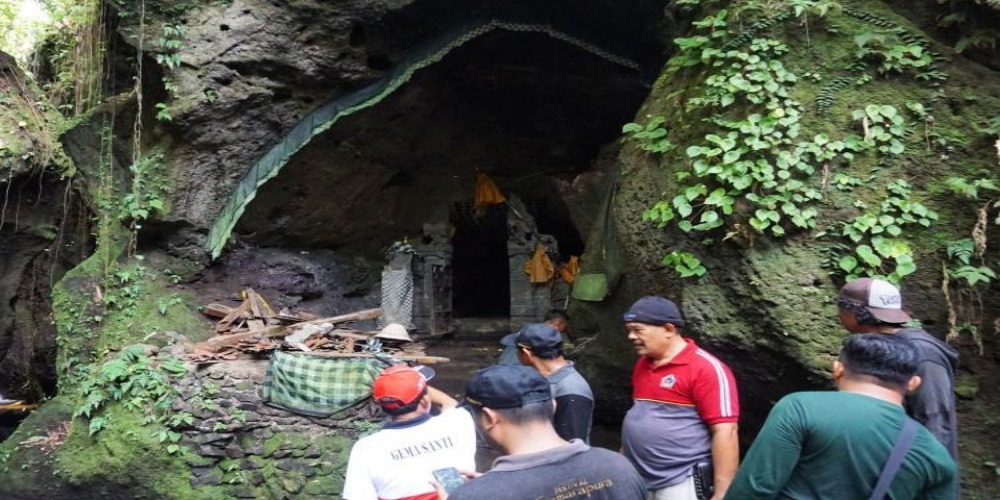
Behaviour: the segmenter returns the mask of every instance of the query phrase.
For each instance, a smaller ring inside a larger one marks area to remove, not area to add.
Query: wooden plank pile
[[[186,356],[188,360],[201,364],[250,357],[266,356],[276,349],[303,351],[311,355],[330,357],[363,357],[372,355],[362,350],[374,339],[378,339],[383,353],[401,361],[412,361],[425,364],[448,362],[447,358],[427,356],[423,344],[404,339],[380,337],[378,331],[366,331],[348,328],[350,322],[374,319],[381,315],[381,309],[370,309],[324,318],[303,312],[295,313],[286,309],[275,313],[266,300],[252,289],[242,291],[243,302],[234,309],[220,304],[207,304],[202,311],[205,315],[219,319],[214,328],[216,336],[195,345],[193,351]]]

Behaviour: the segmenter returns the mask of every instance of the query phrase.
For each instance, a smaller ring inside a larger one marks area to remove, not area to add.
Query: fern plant
[[[123,349],[114,357],[103,363],[81,386],[81,396],[83,401],[74,411],[73,418],[82,417],[89,419],[89,435],[95,435],[109,425],[109,418],[100,411],[113,402],[120,402],[127,409],[146,413],[145,424],[167,423],[166,413],[176,392],[170,383],[169,377],[185,374],[187,369],[183,362],[173,358],[161,361],[150,357],[143,346],[133,345]],[[181,423],[185,421],[182,415]]]

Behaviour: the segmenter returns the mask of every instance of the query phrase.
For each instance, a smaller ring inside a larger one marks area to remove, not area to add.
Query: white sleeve
[[[458,468],[466,470],[475,470],[476,465],[475,458],[477,446],[477,441],[475,425],[470,411],[464,408],[454,408],[447,411],[447,416],[450,420],[450,424],[455,431],[456,440],[464,463]]]
[[[352,448],[346,473],[342,497],[347,500],[378,500],[378,495],[368,471],[368,458],[364,452],[364,448],[359,440]]]

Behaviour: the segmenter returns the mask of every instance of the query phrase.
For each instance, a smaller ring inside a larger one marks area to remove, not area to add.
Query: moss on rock
[[[773,401],[790,391],[829,386],[826,374],[844,335],[830,300],[845,278],[836,257],[858,244],[841,236],[841,225],[886,200],[889,183],[903,178],[913,188],[905,202],[925,204],[940,215],[930,227],[907,225],[900,237],[910,243],[918,270],[903,280],[908,307],[927,325],[946,325],[947,307],[940,293],[941,262],[946,244],[968,234],[976,207],[952,194],[944,184],[946,177],[996,178],[995,132],[985,130],[990,118],[1000,114],[1000,82],[995,73],[955,55],[932,38],[933,25],[924,31],[879,1],[844,2],[844,10],[832,10],[823,17],[810,15],[808,28],[790,12],[744,9],[745,3],[701,2],[696,11],[681,12],[689,20],[705,19],[729,8],[726,26],[693,30],[684,36],[704,35],[711,40],[713,30],[722,30],[726,50],[746,51],[755,38],[784,42],[788,52],[774,59],[797,77],[788,94],[801,109],[796,140],[808,140],[824,133],[831,140],[865,136],[868,125],[852,113],[869,105],[890,106],[905,119],[904,150],[895,155],[866,150],[815,165],[814,172],[799,179],[823,195],[810,205],[817,210],[815,229],[803,231],[790,226],[786,237],[763,236],[749,226],[757,208],[745,199],[738,200],[720,228],[708,231],[680,231],[675,217],[663,231],[640,216],[661,199],[670,202],[687,187],[707,180],[690,173],[698,151],[688,152],[687,146],[706,143],[709,134],[726,137],[726,120],[741,121],[751,112],[768,112],[738,96],[732,104],[713,108],[691,103],[709,95],[708,77],[725,65],[680,62],[683,57],[699,58],[700,49],[691,54],[674,54],[636,117],[639,123],[663,115],[669,140],[679,146],[664,154],[651,154],[627,141],[614,166],[622,173],[614,211],[623,269],[628,270],[615,294],[603,303],[576,302],[571,308],[575,333],[596,338],[586,348],[578,364],[594,383],[603,410],[614,412],[627,408],[630,360],[619,317],[631,302],[644,295],[659,294],[678,300],[690,320],[686,332],[733,367],[743,392],[744,418],[740,425],[751,437]],[[884,36],[888,43],[918,45],[933,58],[923,67],[899,66],[880,75],[874,62],[859,60],[860,37],[871,35]],[[660,263],[664,255],[675,250],[691,252],[701,259],[709,274],[684,280]],[[599,259],[600,235],[591,234],[583,261]],[[859,180],[853,188],[839,188],[833,181],[838,173]],[[693,203],[696,215],[710,207]]]

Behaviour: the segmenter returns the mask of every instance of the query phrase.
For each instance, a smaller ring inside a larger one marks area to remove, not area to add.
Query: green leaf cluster
[[[900,39],[895,32],[883,33],[866,32],[855,36],[854,40],[857,47],[855,56],[858,60],[875,63],[878,73],[885,75],[896,73],[903,73],[909,70],[923,70],[933,65],[933,59],[928,51],[918,43],[908,43]]]
[[[837,268],[851,279],[860,276],[882,277],[895,283],[916,270],[910,245],[901,239],[905,228],[914,226],[929,227],[939,217],[937,213],[911,198],[913,188],[904,180],[899,179],[890,183],[885,190],[890,194],[882,200],[877,210],[869,210],[849,221],[841,223],[841,235],[855,245],[837,257]],[[858,208],[866,208],[862,202],[857,202]]]
[[[952,265],[947,268],[949,278],[957,281],[972,289],[979,283],[990,284],[997,276],[994,270],[985,265],[975,265],[973,258],[975,254],[975,243],[972,238],[964,238],[948,243],[947,252]]]
[[[640,149],[655,153],[665,153],[672,150],[676,147],[669,139],[667,129],[663,126],[666,119],[662,116],[649,117],[651,118],[644,126],[637,123],[629,123],[623,126],[622,132],[637,143]]]
[[[913,260],[912,249],[908,243],[903,240],[876,236],[871,238],[871,244],[860,244],[853,248],[853,252],[841,256],[838,262],[838,267],[847,275],[847,279],[851,280],[861,276],[879,277],[898,284],[902,278],[916,271],[916,266]]]
[[[158,63],[166,67],[170,70],[180,67],[181,61],[179,50],[183,45],[183,37],[186,31],[186,27],[179,23],[175,24],[165,24],[162,28],[162,33],[160,39],[158,40],[161,52],[156,54],[155,58]]]
[[[146,295],[146,290],[142,283],[142,279],[145,275],[147,270],[144,266],[136,265],[121,267],[115,265],[104,282],[104,292],[101,299],[101,303],[107,311],[121,312],[127,316],[133,316],[140,300]],[[101,317],[96,318],[99,322]]]
[[[705,274],[707,270],[696,256],[690,253],[681,251],[673,251],[664,256],[663,260],[663,264],[673,269],[681,278],[694,277],[699,277]]]
[[[136,162],[129,166],[129,171],[132,176],[129,192],[121,198],[118,219],[127,225],[134,231],[140,230],[142,222],[152,215],[163,210],[165,206],[166,187],[164,186],[163,177],[165,167],[162,154],[157,153],[139,158]]]
[[[965,198],[972,200],[978,200],[980,195],[980,191],[1000,191],[1000,187],[998,187],[997,183],[990,179],[980,179],[970,180],[960,177],[949,177],[945,182],[946,186],[954,193]]]
[[[674,40],[681,50],[682,65],[704,64],[714,70],[705,80],[703,94],[687,101],[687,111],[704,109],[714,113],[708,120],[718,126],[717,132],[705,135],[702,142],[687,147],[684,152],[691,163],[691,170],[677,172],[677,179],[688,186],[668,203],[661,201],[643,213],[644,218],[663,226],[676,219],[677,227],[684,231],[708,231],[724,225],[726,217],[733,216],[736,205],[747,207],[741,215],[755,232],[777,236],[784,236],[790,228],[809,229],[814,227],[818,211],[814,205],[823,195],[810,180],[819,167],[839,159],[848,160],[869,146],[857,137],[834,140],[824,134],[802,139],[800,133],[803,106],[789,95],[798,75],[784,67],[780,59],[790,49],[780,41],[766,38],[753,38],[746,49],[724,50],[719,43],[724,36],[726,10],[721,12],[696,24],[714,30],[708,34]],[[735,109],[749,109],[745,116],[732,116]]]
[[[862,121],[865,143],[876,148],[880,152],[887,155],[899,155],[905,151],[904,141],[906,133],[905,120],[895,107],[888,105],[869,104],[863,110],[856,110],[852,112],[852,119]]]

